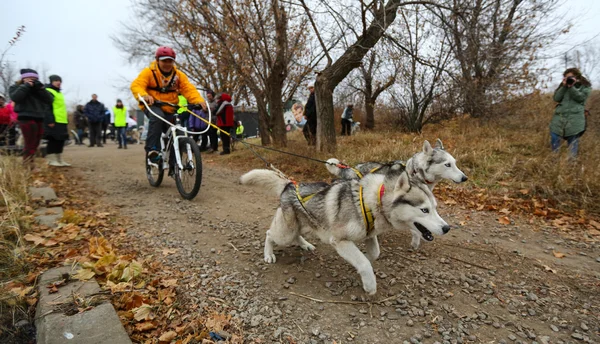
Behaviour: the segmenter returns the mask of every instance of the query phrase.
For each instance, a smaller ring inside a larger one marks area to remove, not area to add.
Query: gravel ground
[[[66,157],[75,164],[70,173],[82,175],[88,186],[101,192],[100,201],[119,208],[120,215],[130,217],[135,225],[126,232],[133,246],[147,255],[152,255],[186,276],[179,284],[179,293],[189,304],[228,312],[242,323],[246,342],[285,343],[600,343],[600,243],[567,239],[556,229],[537,221],[511,216],[515,223],[507,226],[498,223],[498,214],[441,205],[439,212],[454,229],[449,234],[423,246],[416,252],[410,250],[410,233],[387,233],[380,240],[382,252],[374,267],[378,280],[378,294],[370,298],[363,292],[358,274],[327,245],[310,238],[317,250],[309,253],[293,247],[277,251],[278,262],[272,266],[264,263],[262,257],[264,235],[277,206],[277,199],[258,189],[237,185],[237,180],[244,171],[235,171],[219,166],[220,156],[204,155],[204,177],[199,196],[191,202],[181,200],[172,179],[166,177],[161,188],[151,188],[145,179],[142,146],[133,145],[127,150],[117,150],[114,143],[102,148],[66,147]],[[555,257],[558,252],[566,254],[564,258]]]

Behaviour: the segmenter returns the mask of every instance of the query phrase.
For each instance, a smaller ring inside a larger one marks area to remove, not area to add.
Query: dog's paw
[[[271,264],[272,264],[276,262],[276,258],[274,254],[266,254],[264,257],[265,262]]]
[[[363,288],[365,292],[369,295],[375,295],[377,291],[376,284],[377,283],[364,283],[364,280],[363,282]]]
[[[315,250],[315,246],[307,242],[304,243],[299,246],[304,250],[307,251],[313,251]]]

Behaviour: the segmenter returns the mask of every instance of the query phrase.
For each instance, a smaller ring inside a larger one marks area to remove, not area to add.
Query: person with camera
[[[351,131],[353,115],[353,104],[348,104],[346,108],[344,110],[341,117],[341,122],[342,128],[341,135],[344,136],[346,135],[349,136],[351,135]]]
[[[105,105],[98,101],[98,97],[96,94],[92,94],[92,100],[87,103],[84,108],[84,113],[88,119],[90,147],[97,145],[97,147],[103,147],[102,140],[102,127],[105,120],[105,112],[106,110]]]
[[[132,83],[130,88],[136,100],[141,96],[148,105],[154,114],[150,113],[142,103],[140,107],[149,119],[149,124],[146,139],[145,149],[147,156],[150,160],[155,162],[160,161],[160,151],[161,147],[160,140],[162,133],[168,129],[167,124],[155,117],[155,114],[170,122],[174,121],[174,108],[167,106],[161,107],[153,104],[155,100],[176,104],[178,103],[180,94],[184,97],[192,104],[200,104],[204,111],[208,111],[203,98],[195,87],[184,73],[175,67],[176,54],[172,48],[165,46],[160,46],[155,53],[155,59],[149,66],[142,70],[136,79]]]
[[[553,99],[557,104],[550,124],[551,146],[554,152],[558,151],[563,140],[567,141],[569,148],[569,154],[571,158],[575,158],[578,152],[579,140],[584,131],[586,126],[585,111],[585,103],[591,92],[591,83],[584,77],[579,69],[575,68],[568,68],[563,74],[563,79],[560,85],[555,91]]]
[[[40,82],[38,73],[32,69],[20,69],[20,80],[9,88],[9,96],[15,104],[14,110],[18,114],[17,118],[24,140],[23,159],[24,163],[34,167],[33,163],[35,154],[42,138],[44,127],[44,119],[49,116],[53,115],[51,110],[53,99],[51,94],[45,89],[44,85]]]
[[[64,161],[62,155],[65,142],[69,138],[68,127],[68,117],[66,105],[63,93],[61,91],[62,80],[60,76],[56,75],[49,76],[50,84],[46,85],[46,90],[51,93],[53,98],[52,107],[52,115],[46,118],[44,132],[44,138],[48,141],[47,146],[47,154],[46,158],[49,166],[64,167],[72,165]]]

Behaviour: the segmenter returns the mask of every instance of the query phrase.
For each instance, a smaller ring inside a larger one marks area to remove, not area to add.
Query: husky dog
[[[411,178],[427,184],[431,191],[437,183],[443,179],[449,179],[457,183],[462,183],[468,179],[466,175],[456,166],[456,161],[452,155],[444,150],[442,141],[439,138],[434,149],[428,141],[424,141],[423,150],[417,153],[405,163],[400,160],[393,161],[388,163],[368,162],[359,164],[353,168],[344,168],[338,167],[339,160],[332,158],[327,161],[326,167],[330,173],[342,179],[361,179],[357,171],[363,176],[372,173],[377,173],[384,174],[391,170],[406,170]]]
[[[356,268],[361,277],[364,290],[371,295],[376,293],[376,279],[370,262],[378,258],[380,252],[377,236],[389,230],[402,230],[409,228],[414,233],[429,241],[433,240],[433,235],[443,235],[449,231],[450,227],[438,214],[436,210],[437,203],[432,193],[426,185],[412,181],[406,172],[391,172],[386,175],[378,174],[370,174],[359,180],[347,180],[332,184],[320,189],[309,199],[303,199],[298,190],[302,188],[271,170],[257,169],[244,174],[240,179],[241,184],[253,184],[269,189],[280,197],[280,203],[266,236],[264,252],[264,258],[267,263],[274,263],[276,259],[273,249],[275,245],[287,246],[295,244],[306,250],[314,250],[314,246],[301,236],[313,231],[323,242],[331,244],[342,257]],[[362,253],[355,243],[366,240],[366,255]]]

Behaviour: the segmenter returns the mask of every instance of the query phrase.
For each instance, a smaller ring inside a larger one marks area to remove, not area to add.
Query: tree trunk
[[[374,129],[375,122],[374,119],[374,115],[375,99],[372,97],[365,97],[365,105],[366,115],[365,122],[366,120],[365,127],[367,129]]]
[[[257,97],[256,98],[257,105],[259,117],[258,130],[259,128],[259,134],[261,138],[261,144],[264,146],[270,145],[271,141],[270,133],[269,128],[270,118],[268,113],[267,104],[264,99]]]
[[[465,94],[465,112],[469,113],[473,118],[478,118],[482,117],[486,113],[487,105],[485,89],[476,79],[467,84],[467,88]]]
[[[317,137],[316,146],[318,151],[322,151],[330,153],[334,153],[336,149],[336,136],[334,122],[333,90],[329,85],[328,80],[324,74],[317,75],[317,78],[315,84],[315,96],[317,112]]]
[[[287,143],[287,139],[283,114],[282,89],[281,83],[278,85],[269,85],[267,92],[268,104],[270,112],[270,126],[272,139],[275,146],[282,147],[286,147]]]

